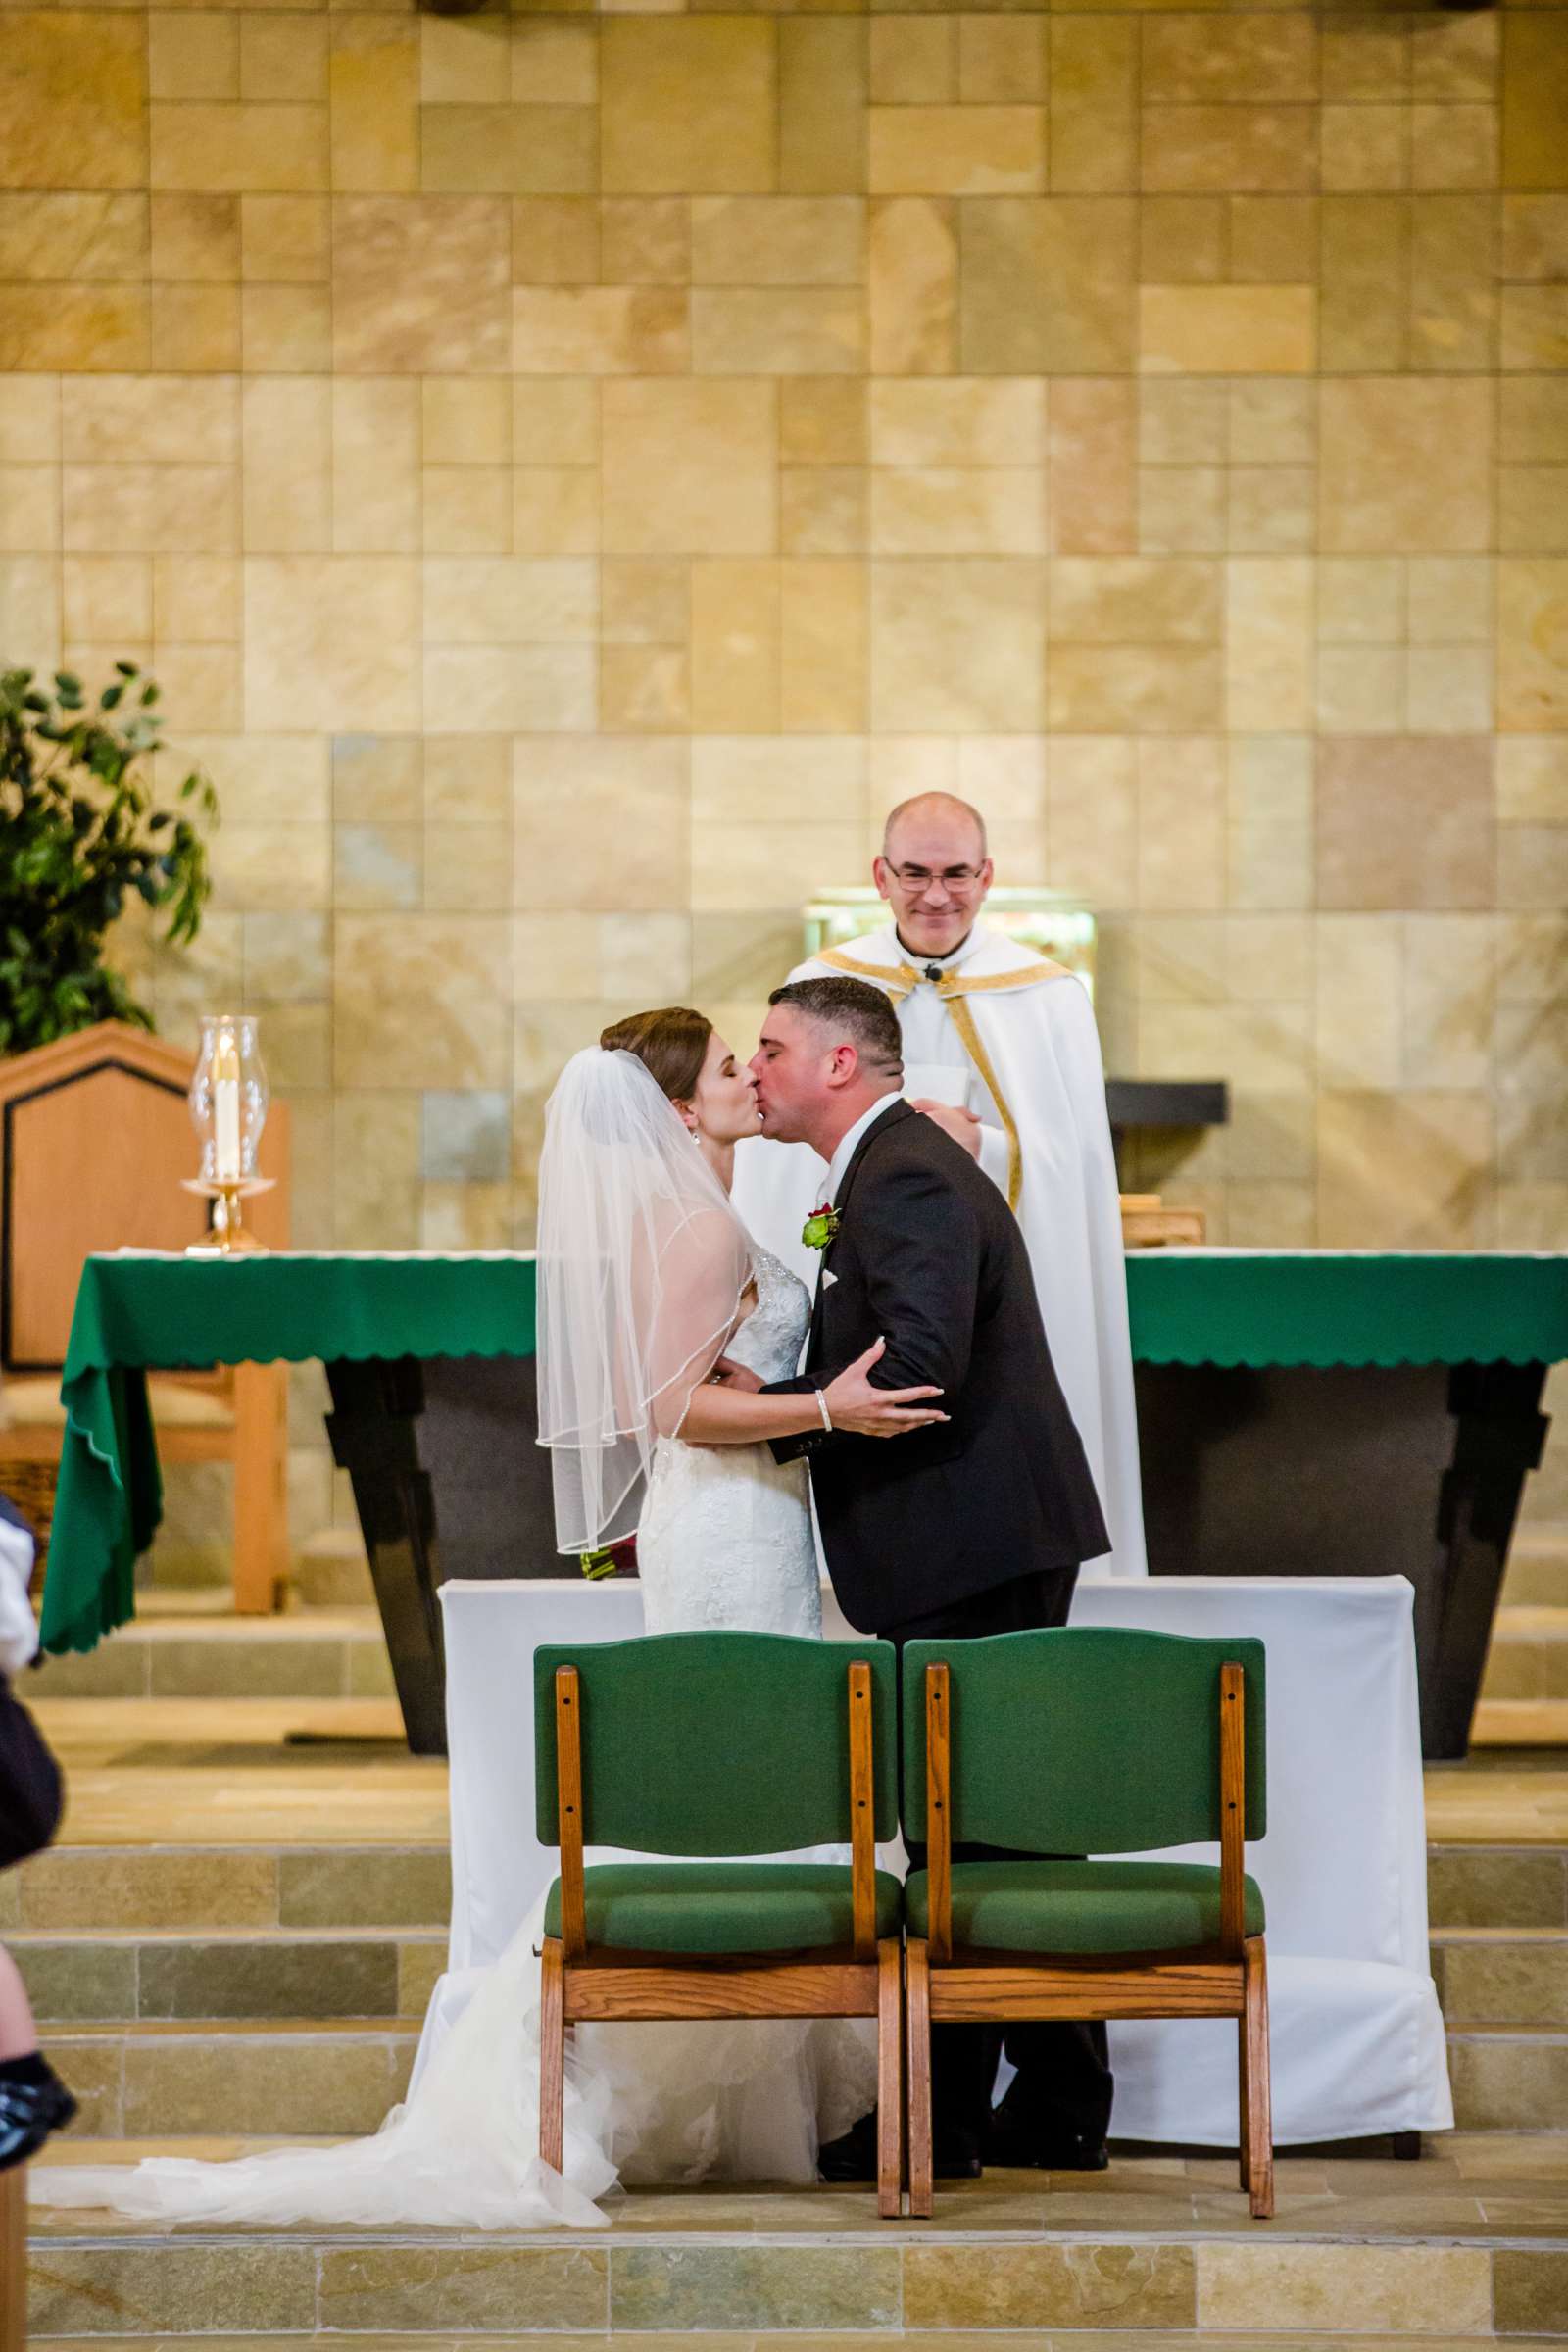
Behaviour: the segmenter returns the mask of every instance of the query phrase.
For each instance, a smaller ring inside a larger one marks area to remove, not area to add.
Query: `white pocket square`
[[[824,1267],[821,1274],[822,1285],[824,1289],[831,1287],[840,1279],[831,1270]]]

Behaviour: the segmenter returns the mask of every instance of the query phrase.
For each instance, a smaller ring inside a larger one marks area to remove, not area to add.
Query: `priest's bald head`
[[[974,925],[993,879],[984,819],[973,806],[945,792],[927,792],[901,803],[887,818],[882,854],[874,861],[874,876],[880,895],[891,905],[900,941],[916,956],[941,957],[960,947]]]

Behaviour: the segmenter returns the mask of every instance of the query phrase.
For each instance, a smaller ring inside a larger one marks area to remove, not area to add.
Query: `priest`
[[[904,1038],[906,1096],[964,1146],[1007,1198],[1022,1226],[1053,1358],[1089,1461],[1114,1547],[1102,1573],[1146,1574],[1139,1461],[1118,1197],[1098,1038],[1089,996],[1074,974],[986,926],[979,917],[994,877],[983,818],[975,808],[946,793],[925,793],[893,809],[872,873],[892,918],[884,927],[800,964],[789,979],[845,973],[882,986],[895,1002]],[[809,1147],[758,1140],[738,1147],[734,1178],[735,1202],[756,1238],[811,1283],[817,1262],[800,1239],[826,1171]]]

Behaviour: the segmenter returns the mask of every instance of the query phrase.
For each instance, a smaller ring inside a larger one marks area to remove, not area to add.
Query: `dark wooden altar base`
[[[1495,1363],[1385,1367],[1135,1366],[1150,1568],[1156,1575],[1247,1576],[1406,1575],[1415,1589],[1415,1625],[1424,1755],[1430,1760],[1463,1759],[1524,1479],[1540,1460],[1548,1423],[1539,1410],[1544,1367]]]

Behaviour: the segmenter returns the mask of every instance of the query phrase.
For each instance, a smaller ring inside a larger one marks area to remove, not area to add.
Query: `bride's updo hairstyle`
[[[624,1051],[633,1054],[643,1062],[668,1100],[690,1102],[697,1089],[713,1026],[704,1013],[684,1006],[642,1011],[604,1029],[599,1044],[605,1052]]]

